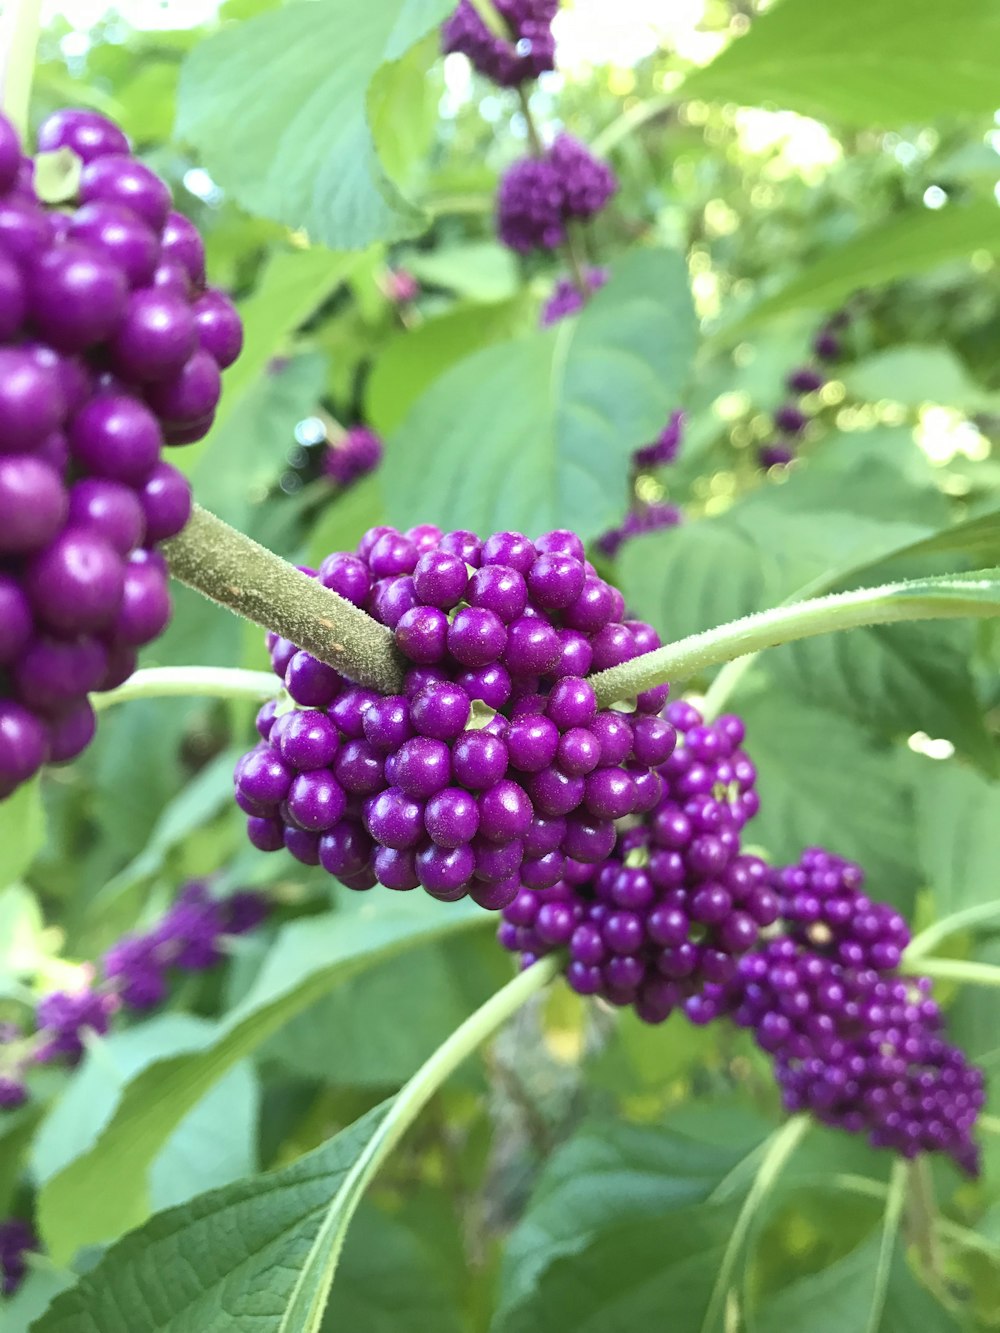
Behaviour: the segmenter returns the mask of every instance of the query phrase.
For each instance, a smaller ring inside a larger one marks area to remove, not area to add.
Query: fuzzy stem
[[[119,704],[139,699],[173,697],[198,697],[249,700],[253,702],[262,702],[277,695],[281,689],[281,682],[271,673],[234,668],[192,666],[182,667],[147,668],[137,671],[122,685],[110,692],[91,695],[91,704],[98,713]]]
[[[795,640],[830,632],[877,624],[924,619],[1000,615],[1000,586],[994,571],[979,571],[974,575],[903,582],[827,596],[754,614],[681,640],[594,675],[590,679],[601,708],[658,685],[688,678],[705,668]]]
[[[28,128],[28,113],[40,28],[41,0],[9,0],[0,19],[0,105],[25,142]]]
[[[254,622],[281,635],[341,672],[346,678],[389,695],[402,690],[404,669],[390,630],[364,612],[197,505],[183,532],[163,547],[173,575],[203,595]]]

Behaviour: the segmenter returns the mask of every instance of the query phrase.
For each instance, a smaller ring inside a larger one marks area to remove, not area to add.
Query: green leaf
[[[508,1239],[502,1272],[495,1333],[545,1328],[543,1310],[552,1310],[549,1328],[576,1327],[578,1307],[574,1301],[559,1315],[556,1302],[572,1282],[595,1298],[603,1297],[605,1282],[614,1283],[618,1299],[626,1299],[629,1280],[640,1290],[657,1281],[656,1270],[676,1259],[672,1239],[684,1230],[679,1219],[690,1219],[699,1237],[698,1249],[709,1243],[721,1255],[726,1230],[711,1210],[698,1211],[723,1179],[762,1144],[769,1127],[745,1112],[734,1119],[725,1107],[702,1107],[698,1125],[684,1129],[646,1128],[615,1121],[588,1123],[559,1149],[543,1171],[527,1211]],[[644,1233],[661,1237],[655,1260],[645,1246],[622,1275],[623,1292],[619,1292],[613,1264],[623,1236],[638,1237]],[[602,1307],[605,1324],[599,1318],[583,1327],[608,1330],[627,1327],[622,1316]],[[707,1301],[715,1272],[698,1275]],[[637,1321],[635,1328],[657,1327],[656,1319]],[[721,1142],[712,1133],[716,1121],[725,1127]],[[686,1251],[683,1244],[676,1256],[679,1261]],[[578,1279],[586,1271],[586,1284]]]
[[[441,1267],[439,1234],[422,1234],[372,1207],[362,1206],[354,1219],[338,1267],[337,1277],[321,1328],[324,1333],[343,1333],[347,1330],[369,1333],[463,1333],[468,1326],[456,1307]]]
[[[818,8],[811,0],[785,0],[754,20],[745,36],[738,38],[712,62],[686,79],[681,96],[785,108],[820,119],[862,126],[919,123],[944,115],[991,113],[996,108],[995,57],[1000,47],[1000,13],[991,0],[970,0],[954,11],[929,0],[842,0],[838,5]]]
[[[317,568],[332,551],[349,551],[354,549],[366,529],[384,522],[384,504],[379,476],[374,474],[350,485],[343,493],[335,494],[312,525],[309,537],[308,562]]]
[[[95,905],[98,910],[111,906],[134,888],[158,874],[173,850],[227,807],[232,799],[232,772],[242,750],[233,748],[220,754],[195,776],[165,807],[150,836],[145,848],[117,875],[105,885],[95,899]]]
[[[214,1027],[209,1022],[183,1013],[166,1013],[95,1043],[39,1129],[32,1150],[32,1171],[39,1183],[48,1181],[89,1146],[113,1111],[124,1087],[150,1066],[207,1039]],[[257,1085],[248,1064],[235,1065],[181,1120],[151,1165],[150,1178],[153,1204],[160,1208],[184,1202],[209,1188],[223,1185],[254,1171],[256,1164]]]
[[[280,251],[271,256],[252,293],[239,307],[244,327],[244,346],[239,358],[223,377],[223,393],[212,430],[205,439],[178,452],[178,462],[189,476],[197,475],[199,462],[207,455],[212,455],[228,421],[267,372],[270,361],[286,348],[289,339],[352,273],[363,257],[356,254],[332,252],[321,247]]]
[[[378,432],[388,435],[399,426],[422,393],[452,366],[477,350],[505,340],[524,328],[527,305],[522,297],[496,304],[460,306],[413,329],[400,332],[387,341],[379,354],[365,388],[366,415],[369,422]]]
[[[197,1040],[192,1040],[188,1052],[156,1061],[123,1087],[112,1113],[81,1154],[50,1178],[39,1196],[39,1220],[57,1263],[69,1258],[80,1245],[104,1239],[140,1222],[149,1212],[148,1168],[181,1119],[234,1064],[248,1055],[292,1017],[335,987],[373,964],[414,945],[480,924],[481,909],[459,903],[442,912],[437,905],[404,907],[394,904],[304,920],[284,928],[253,988],[229,1016]],[[112,1173],[118,1183],[115,1190],[106,1190],[104,1183]]]
[[[512,252],[495,241],[472,241],[425,250],[408,251],[403,258],[404,266],[426,286],[445,288],[469,300],[486,303],[508,301],[518,293],[520,280],[517,261]]]
[[[876,1236],[835,1264],[810,1277],[802,1279],[764,1303],[754,1312],[753,1333],[847,1333],[911,1333],[958,1333],[960,1326],[915,1278],[906,1263],[899,1244],[892,1251],[884,1293],[877,1288],[881,1239]]]
[[[741,702],[740,710],[748,729],[747,747],[759,771],[760,812],[746,832],[749,840],[764,846],[778,863],[795,861],[807,845],[824,845],[865,867],[873,896],[908,907],[915,880],[914,841],[916,836],[910,790],[894,754],[876,746],[854,725],[833,712],[790,701],[786,695],[773,693]]]
[[[289,6],[225,28],[196,47],[185,63],[180,84],[177,135],[197,148],[208,171],[245,209],[307,231],[313,239],[336,248],[355,249],[417,232],[423,217],[392,185],[379,161],[365,108],[370,86],[383,63],[397,61],[448,14],[451,0],[384,0],[359,7],[353,0],[325,0]],[[378,104],[387,94],[386,74],[380,75]]]
[[[192,473],[192,482],[200,503],[221,518],[253,536],[268,540],[267,522],[279,517],[259,501],[268,492],[287,465],[287,455],[294,442],[294,427],[301,419],[314,413],[324,393],[328,367],[324,354],[312,352],[298,355],[287,364],[263,374],[236,405],[221,427],[214,429],[209,447]]]
[[[22,876],[29,867],[45,840],[45,820],[42,802],[40,781],[36,779],[24,784],[0,804],[0,888],[12,884]]]
[[[716,339],[728,341],[741,332],[788,310],[802,307],[824,311],[835,309],[848,296],[862,288],[879,286],[969,256],[977,249],[995,253],[1000,249],[1000,230],[997,226],[997,206],[992,203],[974,203],[965,205],[953,204],[939,211],[923,209],[901,214],[864,232],[840,246],[826,249],[822,257],[810,264],[787,285],[734,318],[714,335]]]
[[[915,408],[929,402],[942,404],[972,413],[996,405],[997,398],[971,377],[963,364],[948,346],[912,346],[902,345],[889,348],[838,370],[837,374],[853,397],[870,402],[888,400]]]
[[[994,901],[997,896],[996,872],[1000,859],[1000,784],[991,783],[959,764],[925,759],[914,765],[918,851],[926,879],[933,892],[938,917]]]
[[[402,1085],[472,1010],[481,1005],[509,976],[509,961],[494,943],[495,924],[484,914],[483,929],[443,944],[411,949],[407,954],[370,968],[292,1020],[263,1050],[262,1057],[280,1062],[285,1069],[312,1078],[326,1078],[335,1069],[338,1085],[378,1088]],[[357,1014],[365,1014],[364,1024],[355,1022]]]
[[[639,1221],[617,1222],[612,1218],[597,1236],[582,1244],[571,1256],[557,1258],[548,1264],[534,1291],[522,1304],[502,1306],[491,1326],[491,1333],[550,1333],[554,1329],[572,1328],[578,1333],[623,1333],[627,1330],[662,1327],[665,1316],[679,1329],[696,1330],[705,1310],[733,1217],[732,1207],[707,1205],[671,1208]]]
[[[631,452],[660,432],[671,410],[679,403],[694,352],[695,324],[683,260],[667,252],[640,251],[621,261],[611,282],[593,299],[579,319],[479,353],[455,365],[426,392],[388,444],[393,466],[386,471],[385,486],[390,519],[403,526],[423,520],[485,532],[511,527],[533,533],[564,524],[590,538],[618,519],[625,505]]]
[[[374,1109],[312,1153],[288,1167],[204,1194],[191,1202],[159,1214],[113,1246],[96,1267],[56,1301],[35,1328],[35,1333],[134,1333],[143,1328],[160,1333],[277,1333],[285,1308],[329,1204],[390,1107],[389,1102]]]

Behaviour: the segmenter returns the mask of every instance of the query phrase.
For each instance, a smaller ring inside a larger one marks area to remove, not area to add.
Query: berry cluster
[[[679,701],[669,705],[664,716],[677,733],[677,747],[659,769],[662,795],[640,824],[620,834],[614,852],[596,870],[578,866],[557,885],[540,891],[525,886],[504,911],[498,937],[503,947],[521,954],[523,966],[558,947],[568,949],[567,981],[580,994],[601,996],[617,1006],[631,1005],[644,1021],[658,1023],[683,1004],[697,1021],[703,991],[733,979],[738,959],[756,945],[760,930],[777,920],[779,905],[764,862],[740,852],[740,830],[758,809],[754,767],[741,749],[745,728],[738,717],[726,716],[707,726],[692,705]]]
[[[560,277],[556,284],[540,315],[540,327],[547,328],[580,311],[584,304],[585,296],[573,280],[566,277]],[[601,267],[591,267],[586,271],[585,280],[588,295],[595,292],[607,284],[610,274],[609,269]]]
[[[45,120],[37,136],[40,153],[62,150],[81,166],[77,198],[58,210],[49,208],[34,192],[36,161],[23,157],[15,130],[0,118],[0,800],[33,775],[44,762],[73,759],[93,736],[94,716],[86,695],[121,684],[134,670],[136,650],[161,634],[171,616],[166,569],[156,544],[179,533],[190,513],[190,489],[182,474],[160,458],[162,445],[198,440],[209,428],[219,393],[220,372],[241,350],[241,325],[235,310],[220,292],[206,288],[203,246],[194,225],[172,210],[169,187],[130,153],[127,139],[112,123],[90,111],[62,111]]]
[[[20,1218],[8,1218],[0,1222],[0,1294],[10,1296],[18,1289],[27,1273],[26,1254],[40,1249],[38,1239],[29,1223]]]
[[[459,0],[458,8],[442,27],[442,47],[445,54],[458,53],[466,55],[475,68],[498,86],[515,88],[554,68],[555,44],[551,26],[559,7],[559,0],[494,0],[496,10],[508,28],[509,40],[491,32],[470,0]]]
[[[662,530],[676,526],[683,520],[679,507],[667,502],[656,501],[645,504],[636,501],[620,525],[602,534],[597,543],[598,549],[606,556],[613,557],[630,538],[643,534]]]
[[[240,891],[225,899],[213,898],[205,881],[194,881],[185,886],[173,906],[149,932],[124,937],[107,952],[102,961],[104,982],[49,993],[38,1001],[35,1012],[35,1033],[27,1038],[16,1026],[6,1025],[0,1031],[0,1108],[12,1109],[23,1104],[29,1095],[23,1076],[29,1065],[57,1063],[75,1065],[82,1058],[88,1034],[107,1034],[112,1019],[122,1006],[137,1012],[150,1009],[167,998],[169,970],[193,972],[206,970],[225,958],[225,939],[249,932],[262,922],[267,912],[265,899],[251,891]]]
[[[556,250],[566,240],[566,225],[572,221],[589,219],[602,210],[616,191],[617,183],[611,168],[591,155],[585,144],[562,132],[542,156],[518,160],[505,173],[501,180],[498,194],[497,223],[500,241],[522,255],[536,249]]]
[[[874,902],[862,892],[865,877],[860,867],[819,848],[808,848],[796,865],[771,871],[770,882],[780,904],[781,934],[741,961],[736,976],[728,983],[706,987],[697,1017],[704,1023],[725,1013],[752,1032],[759,1046],[771,1055],[786,1109],[810,1112],[824,1123],[868,1136],[873,1146],[889,1148],[907,1157],[930,1151],[945,1152],[972,1175],[978,1171],[978,1152],[971,1133],[984,1100],[982,1073],[942,1036],[942,1019],[928,979],[900,976],[897,972],[910,933],[904,919],[888,905]]]
[[[183,889],[176,902],[155,927],[146,933],[125,936],[103,956],[103,975],[125,1005],[135,1011],[153,1008],[164,1000],[168,991],[169,969],[191,972],[204,971],[218,964],[225,957],[224,940],[245,934],[258,927],[267,915],[267,902],[254,891],[239,891],[224,899],[213,898],[205,881],[192,881]]]
[[[362,426],[355,426],[348,429],[340,439],[327,445],[324,451],[322,464],[325,475],[339,487],[345,487],[374,471],[382,460],[383,446],[379,437],[372,431]]]
[[[828,379],[823,363],[831,363],[839,358],[842,348],[841,332],[850,321],[849,311],[840,311],[831,317],[815,336],[813,342],[813,353],[819,364],[808,363],[795,368],[788,375],[785,382],[790,398],[773,412],[773,421],[778,437],[759,447],[758,458],[763,467],[785,466],[795,458],[797,444],[801,439],[810,421],[809,396],[821,390]]]
[[[383,697],[345,682],[336,672],[286,640],[269,637],[272,664],[296,707],[267,703],[258,716],[261,743],[241,760],[236,772],[236,800],[248,815],[249,838],[263,851],[285,847],[306,864],[319,864],[352,888],[425,889],[435,897],[452,901],[468,893],[485,908],[500,909],[525,884],[539,889],[557,883],[570,863],[596,864],[608,856],[615,843],[615,820],[653,808],[661,793],[656,770],[674,750],[674,728],[655,716],[666,698],[666,686],[638,695],[635,712],[599,711],[586,675],[631,659],[660,644],[650,625],[625,619],[622,595],[596,575],[577,536],[567,531],[548,532],[534,542],[516,532],[500,532],[483,541],[471,533],[423,526],[403,533],[382,526],[368,531],[355,554],[331,554],[317,573],[323,583],[391,628],[401,654],[411,663],[402,696]]]

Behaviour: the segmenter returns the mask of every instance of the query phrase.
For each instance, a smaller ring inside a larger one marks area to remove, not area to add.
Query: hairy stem
[[[28,130],[28,110],[40,28],[41,0],[7,0],[0,22],[0,107],[16,128],[24,141]]]
[[[138,699],[172,697],[198,697],[247,700],[261,702],[278,695],[282,684],[272,673],[233,668],[192,666],[182,667],[147,668],[137,671],[122,685],[110,692],[91,695],[91,704],[98,713],[118,704]]]
[[[390,631],[364,612],[197,505],[184,532],[164,545],[172,575],[209,598],[242,616],[289,639],[353,681],[391,695],[402,690],[404,667]]]
[[[682,680],[712,666],[792,641],[825,633],[878,624],[924,619],[1000,615],[1000,584],[994,571],[978,571],[975,575],[915,580],[822,597],[747,616],[718,628],[696,634],[599,673],[589,678],[602,708],[663,683]]]

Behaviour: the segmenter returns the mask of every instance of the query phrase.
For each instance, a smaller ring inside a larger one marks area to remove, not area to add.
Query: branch
[[[351,680],[389,695],[402,691],[404,667],[390,630],[358,608],[197,505],[184,531],[163,546],[173,575],[203,595],[267,629],[273,630],[334,668]]]
[[[806,637],[870,625],[925,619],[999,615],[1000,611],[1000,570],[986,570],[964,575],[908,581],[817,598],[747,616],[723,626],[688,637],[592,676],[590,680],[602,708],[658,685],[688,678],[705,668]]]
[[[145,698],[196,697],[231,699],[244,699],[254,702],[262,702],[279,694],[282,684],[273,673],[234,668],[198,666],[147,668],[136,671],[125,683],[110,692],[91,695],[90,701],[96,712],[101,712],[117,704]]]

